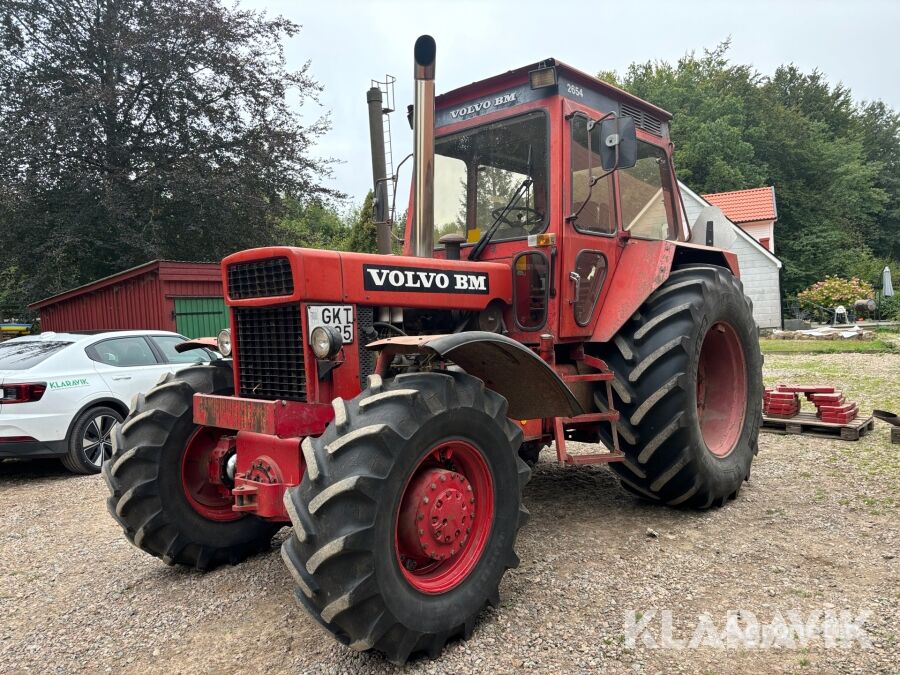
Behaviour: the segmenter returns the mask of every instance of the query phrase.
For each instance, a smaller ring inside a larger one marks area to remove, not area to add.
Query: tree
[[[831,86],[820,71],[804,74],[792,64],[779,67],[771,77],[762,76],[749,65],[732,64],[727,58],[728,40],[700,56],[689,52],[674,65],[662,61],[630,65],[623,78],[607,71],[600,76],[674,113],[671,130],[679,178],[698,192],[705,193],[773,185],[777,194],[776,253],[784,262],[784,292],[792,294],[827,275],[855,275],[873,283],[885,263],[898,258],[896,235],[900,219],[900,117],[880,102],[855,105],[850,90],[840,84]]]
[[[372,253],[378,252],[376,240],[377,229],[374,219],[374,192],[370,190],[366,196],[361,207],[352,209],[348,217],[349,227],[349,233],[341,248],[348,251]]]
[[[320,200],[313,200],[303,203],[293,198],[284,199],[285,213],[279,224],[278,242],[284,245],[325,249],[339,249],[349,234],[349,225],[333,206]]]
[[[309,74],[309,63],[296,72],[286,70],[281,41],[296,34],[300,27],[283,18],[269,19],[259,13],[226,8],[217,0],[0,0],[0,269],[18,268],[25,277],[25,295],[31,300],[157,257],[214,261],[235,250],[275,242],[285,197],[328,199],[334,194],[320,184],[329,162],[310,158],[310,146],[328,127],[327,117],[305,125],[287,102],[289,93],[302,105],[315,100],[321,86]]]

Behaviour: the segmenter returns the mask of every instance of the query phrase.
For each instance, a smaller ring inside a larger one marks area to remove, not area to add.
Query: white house
[[[771,230],[763,231],[766,246],[729,219],[727,211],[722,207],[723,219],[728,222],[733,230],[734,237],[725,237],[716,242],[737,254],[745,294],[753,301],[753,314],[759,328],[781,328],[782,318],[779,273],[782,266],[781,262],[768,248],[774,248],[774,240]],[[695,229],[704,227],[704,223],[696,222],[702,211],[716,205],[700,196],[685,185],[679,181],[685,212],[685,221]],[[694,240],[702,242],[704,238],[695,235]],[[772,194],[772,203],[774,208],[774,195],[764,188],[767,193]]]

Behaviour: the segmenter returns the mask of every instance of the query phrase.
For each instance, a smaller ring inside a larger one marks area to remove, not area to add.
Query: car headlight
[[[337,354],[343,344],[343,340],[340,332],[335,327],[329,326],[318,326],[311,331],[310,340],[314,355],[319,359],[329,359]]]
[[[231,355],[232,349],[230,329],[227,328],[220,331],[217,336],[217,346],[219,351],[223,357],[227,357]]]

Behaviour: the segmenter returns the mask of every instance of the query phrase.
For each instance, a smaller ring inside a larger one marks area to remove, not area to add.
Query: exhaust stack
[[[414,47],[414,66],[415,88],[414,111],[414,212],[411,249],[412,255],[420,257],[433,257],[434,223],[434,103],[435,93],[434,86],[436,45],[435,41],[429,34],[418,37]]]

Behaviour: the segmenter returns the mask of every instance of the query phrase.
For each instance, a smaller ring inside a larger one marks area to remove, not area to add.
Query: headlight
[[[223,357],[227,357],[231,355],[232,347],[230,329],[227,328],[220,331],[217,337],[217,345],[219,351]]]
[[[319,326],[312,330],[310,337],[311,345],[315,356],[319,359],[328,359],[336,355],[344,343],[341,334],[335,327],[329,326]]]

